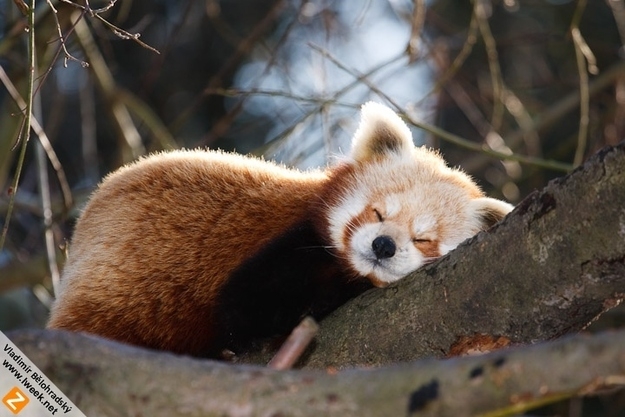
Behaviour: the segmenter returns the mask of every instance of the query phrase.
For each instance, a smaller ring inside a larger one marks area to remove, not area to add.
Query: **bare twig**
[[[580,101],[580,121],[578,133],[578,140],[573,163],[576,167],[582,163],[586,147],[590,117],[590,109],[589,78],[588,73],[594,74],[598,73],[598,69],[596,65],[596,60],[590,48],[583,37],[579,29],[579,23],[586,5],[586,0],[579,0],[572,20],[570,29],[573,41],[579,77]]]
[[[302,321],[292,332],[288,338],[268,364],[269,368],[280,370],[290,369],[297,361],[318,332],[319,326],[312,317],[305,317]]]
[[[83,49],[87,58],[90,63],[96,81],[109,103],[111,113],[117,125],[118,130],[130,149],[132,157],[125,157],[126,160],[137,157],[145,153],[145,148],[142,143],[140,135],[132,120],[127,108],[117,96],[117,87],[114,79],[108,67],[97,46],[89,28],[84,20],[80,20],[76,22],[75,30],[78,41]]]
[[[474,7],[468,30],[467,37],[460,51],[450,66],[441,76],[437,78],[435,83],[431,90],[427,93],[421,101],[430,96],[434,93],[439,91],[446,82],[453,77],[462,66],[472,51],[475,44],[476,44],[478,37],[478,22],[476,16],[475,8]],[[444,67],[436,59],[438,54],[434,53],[434,62],[439,64],[439,66]]]
[[[24,16],[28,16],[29,12],[29,6],[22,0],[13,0],[14,4],[17,6],[20,11]]]
[[[117,36],[122,39],[129,40],[133,40],[141,46],[158,54],[161,54],[158,50],[151,46],[145,43],[139,39],[140,33],[133,34],[122,29],[114,25],[103,18],[98,14],[94,14],[93,16],[104,24]]]
[[[44,228],[44,235],[48,266],[54,293],[58,293],[59,289],[60,278],[59,267],[57,261],[53,230],[53,217],[51,199],[50,194],[48,169],[46,157],[46,153],[41,141],[35,143],[35,151],[38,174],[38,186],[43,216]],[[36,95],[33,104],[33,120],[35,116],[42,117],[42,108],[40,95]],[[52,298],[45,287],[34,293],[42,295],[38,297],[45,306],[50,307],[49,299]],[[47,294],[47,297],[41,294],[42,293]]]
[[[90,65],[85,61],[83,61],[75,57],[68,51],[66,46],[65,37],[62,32],[61,26],[58,17],[58,12],[50,0],[46,0],[47,3],[52,10],[55,21],[60,44],[63,51],[65,55],[64,62],[64,67],[67,67],[69,60],[77,62],[84,68],[88,67]]]
[[[135,95],[125,90],[118,90],[117,95],[120,101],[127,107],[130,112],[142,122],[149,129],[161,148],[164,149],[176,149],[178,146],[174,138],[158,116],[151,107],[144,102]]]
[[[226,113],[218,122],[213,125],[208,134],[204,135],[200,143],[205,144],[209,144],[217,137],[221,136],[230,126],[245,104],[249,96],[244,96],[241,100]],[[296,24],[300,22],[299,17],[306,3],[302,1],[295,16],[286,26],[283,33],[274,45],[272,51],[268,51],[269,58],[265,64],[265,68],[257,78],[260,79],[268,74],[275,63],[279,55],[277,52],[286,42]],[[223,19],[217,19],[215,13],[209,13],[212,22],[223,37],[229,40],[234,46],[239,47],[240,44],[245,41],[236,36],[234,31],[223,22]],[[264,26],[267,24],[267,16],[258,24]],[[275,6],[282,7],[282,3]],[[206,94],[211,94],[207,89]],[[270,10],[269,14],[275,13]],[[261,47],[265,45],[260,43]],[[224,68],[219,70],[222,72]],[[221,89],[218,85],[217,89]]]
[[[68,210],[73,204],[73,200],[69,184],[64,170],[57,156],[47,135],[36,117],[31,116],[31,126],[43,148],[46,152],[47,156],[55,171],[60,186],[64,201],[65,207]],[[0,65],[0,80],[3,84],[19,108],[27,108],[26,103],[17,90],[2,67]]]
[[[338,105],[355,109],[359,108],[360,104],[340,102],[340,98],[359,86],[364,78],[371,77],[380,71],[397,62],[405,58],[405,53],[403,50],[401,53],[373,67],[361,75],[362,79],[357,77],[356,79],[335,92],[328,98],[296,95],[292,93],[278,90],[254,89],[241,90],[231,89],[216,89],[212,93],[228,96],[240,96],[263,95],[288,98],[305,103],[314,104],[315,106],[292,123],[288,127],[271,138],[267,140],[267,145],[258,151],[262,153],[273,153],[272,147],[276,142],[292,133],[300,124],[318,113],[325,107],[329,105]]]
[[[114,6],[117,0],[110,0],[106,6],[98,9],[92,9],[88,0],[85,0],[85,5],[81,5],[68,0],[60,0],[64,3],[81,10],[85,14],[100,21],[112,31],[112,33],[122,39],[129,40],[133,40],[141,46],[158,54],[161,54],[157,49],[145,43],[138,38],[142,35],[139,33],[131,33],[124,30],[111,23],[102,17],[100,14],[109,10]]]
[[[107,11],[113,7],[117,1],[118,0],[109,0],[109,3],[105,6],[101,8],[97,9],[92,9],[90,5],[89,0],[85,0],[85,2],[86,6],[84,6],[85,10],[91,14],[95,14],[102,13]],[[71,3],[67,0],[60,0],[66,3]]]
[[[525,133],[523,137],[527,151],[531,155],[536,156],[540,156],[541,152],[540,143],[540,138],[534,124],[532,117],[530,113],[523,103],[512,90],[504,87],[503,96],[503,102],[507,110],[515,119],[521,131]],[[506,143],[510,148],[514,148],[512,143]]]
[[[573,91],[545,109],[546,110],[534,116],[532,124],[531,130],[539,132],[554,124],[568,113],[574,110],[580,103],[580,95],[578,91]],[[622,77],[625,67],[625,61],[620,61],[615,63],[609,68],[605,70],[597,77],[589,81],[589,95],[592,96],[599,93],[610,86],[616,84]],[[483,158],[473,157],[469,157],[464,160],[463,165],[467,171],[472,172],[480,170],[486,163]],[[525,127],[521,126],[521,128],[505,136],[509,147],[514,148],[523,138],[526,133]]]
[[[571,33],[575,46],[575,51],[576,61],[578,69],[579,79],[580,109],[580,118],[577,143],[573,164],[575,167],[582,163],[586,147],[588,133],[590,105],[589,85],[589,79],[585,63],[584,55],[581,50],[585,42],[578,28],[573,26]]]
[[[35,0],[31,0],[30,8],[28,12],[28,29],[29,33],[28,44],[28,63],[29,67],[27,87],[27,102],[24,111],[24,126],[20,135],[21,139],[21,148],[17,163],[14,179],[10,190],[9,191],[10,197],[9,204],[0,240],[0,250],[3,249],[6,238],[15,201],[15,196],[18,190],[19,181],[25,158],[27,146],[30,137],[32,106],[33,108],[33,101],[35,66]]]
[[[326,50],[313,44],[308,44],[315,50],[333,62],[339,68],[347,72],[366,85],[373,91],[393,105],[396,109],[409,123],[453,144],[503,160],[510,160],[554,170],[568,172],[573,168],[571,165],[556,161],[510,153],[497,152],[484,144],[478,144],[453,134],[435,126],[416,120],[404,110],[401,106],[369,80],[366,76],[348,67]]]
[[[521,129],[520,131],[524,133],[521,137],[525,140],[529,155],[540,156],[539,137],[530,114],[521,101],[512,91],[504,86],[502,86],[502,103],[508,111],[516,120]],[[460,51],[447,70],[446,65],[440,57],[438,60],[439,54],[433,54],[435,61],[443,72],[441,76],[437,78],[434,86],[424,98],[440,90],[461,67],[471,52],[478,38],[478,20],[476,17],[476,7],[474,7],[468,30],[467,37]],[[482,136],[486,137],[494,129],[477,110],[477,106],[472,101],[469,108],[465,107],[464,112]],[[458,95],[460,86],[458,85],[448,85],[450,95]],[[508,147],[515,148],[514,144],[507,143]],[[473,114],[473,117],[467,113],[467,110]],[[481,121],[476,124],[476,117]]]
[[[482,138],[486,138],[494,129],[483,113],[467,91],[461,83],[455,80],[449,80],[445,86],[445,90],[450,97],[462,112],[467,119],[473,126],[478,133]]]
[[[411,63],[415,61],[417,56],[419,39],[424,25],[426,13],[426,9],[425,0],[414,0],[414,6],[411,24],[411,33],[407,49],[408,56]]]
[[[491,118],[491,124],[495,131],[499,131],[503,119],[504,107],[502,100],[503,82],[495,40],[490,29],[486,8],[491,6],[486,6],[484,0],[474,0],[475,14],[480,32],[485,45],[491,77],[493,101],[493,112]]]
[[[222,87],[223,81],[225,76],[233,71],[251,51],[253,47],[258,41],[273,25],[285,6],[285,0],[277,0],[261,21],[253,29],[250,34],[239,42],[235,51],[225,62],[217,73],[211,77],[202,95],[196,98],[189,106],[179,113],[175,120],[169,126],[171,132],[177,132],[183,124],[206,97],[212,94],[217,89]]]

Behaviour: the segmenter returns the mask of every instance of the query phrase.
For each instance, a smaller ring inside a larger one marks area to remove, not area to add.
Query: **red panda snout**
[[[429,256],[422,252],[414,241],[407,227],[388,218],[383,222],[372,221],[356,223],[346,229],[345,250],[344,256],[359,275],[367,277],[376,286],[381,287],[399,279],[428,262]]]
[[[384,235],[375,238],[372,243],[372,249],[377,259],[383,259],[390,258],[394,256],[396,251],[396,245],[392,237]]]

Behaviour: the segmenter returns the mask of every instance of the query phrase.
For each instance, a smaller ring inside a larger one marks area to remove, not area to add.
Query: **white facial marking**
[[[386,197],[385,202],[385,217],[391,217],[396,216],[400,212],[401,208],[401,203],[399,199],[396,194],[391,194]]]
[[[343,243],[343,235],[345,232],[347,226],[353,218],[359,215],[364,209],[367,203],[364,194],[352,193],[344,198],[339,206],[331,210],[329,220],[330,236],[334,245],[336,245],[338,249],[342,251],[346,250]]]
[[[439,251],[441,255],[442,256],[446,254],[457,247],[459,243],[453,244],[449,245],[451,244],[440,243],[439,246]]]
[[[418,237],[423,236],[429,238],[434,238],[434,236],[428,236],[433,235],[436,229],[436,219],[433,215],[425,214],[418,217],[416,217],[413,223],[413,229],[414,235]]]

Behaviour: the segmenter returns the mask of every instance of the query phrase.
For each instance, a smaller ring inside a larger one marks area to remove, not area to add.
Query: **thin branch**
[[[60,290],[60,275],[55,246],[53,228],[53,216],[50,192],[50,188],[46,152],[41,141],[35,142],[35,157],[38,174],[38,186],[43,217],[45,245],[48,265],[48,270],[52,283],[54,293],[57,294]],[[49,308],[51,304],[49,301],[52,298],[47,289],[42,287],[35,293],[44,305]],[[33,107],[33,119],[37,116],[42,117],[41,95],[37,94],[34,98]],[[42,295],[41,293],[48,295]]]
[[[430,133],[448,142],[467,149],[485,154],[492,157],[502,160],[514,161],[556,171],[567,172],[571,171],[574,167],[569,164],[557,161],[544,159],[530,156],[526,156],[514,153],[509,154],[496,151],[485,144],[479,144],[472,142],[432,125],[427,124],[416,120],[400,108],[398,108],[401,114],[406,118],[409,123]]]
[[[299,18],[306,3],[302,0],[295,15],[286,26],[282,34],[275,43],[271,51],[267,50],[269,57],[265,64],[263,71],[258,75],[257,80],[268,75],[278,58],[278,52],[285,43],[291,34],[295,26],[300,22]],[[199,144],[209,144],[214,141],[214,138],[221,136],[229,127],[243,108],[249,96],[245,96],[234,106],[217,122],[213,126],[208,133],[204,135]],[[217,19],[215,12],[209,14],[211,21],[224,39],[228,39],[233,45],[237,47],[246,40],[241,40],[230,27],[223,22],[223,19]],[[263,25],[267,22],[266,18],[258,24]],[[269,49],[262,43],[257,44],[265,49]],[[238,40],[233,42],[234,38]]]
[[[445,89],[451,100],[453,100],[460,110],[482,138],[486,138],[491,132],[495,132],[495,130],[473,99],[461,83],[455,80],[451,80],[446,84]]]
[[[497,133],[484,116],[470,96],[458,82],[452,80],[446,84],[446,89],[451,98],[455,101],[459,108],[473,125],[479,134],[485,138],[485,146],[504,154],[508,155],[513,153],[510,145],[504,141],[501,135]],[[540,156],[541,152],[540,147],[540,140],[537,132],[533,129],[534,125],[531,116],[519,98],[510,90],[504,87],[503,92],[503,102],[507,110],[515,119],[517,123],[525,134],[523,138],[526,144],[527,153],[532,156]]]
[[[46,153],[49,160],[55,171],[60,186],[64,201],[65,207],[68,210],[73,204],[73,200],[70,187],[64,170],[56,154],[46,133],[36,117],[31,116],[31,126]],[[12,98],[19,108],[26,108],[27,105],[6,73],[3,67],[0,66],[0,79]]]
[[[139,39],[140,33],[133,34],[122,29],[109,22],[98,14],[94,14],[93,16],[104,24],[117,36],[122,39],[127,40],[133,40],[141,46],[158,54],[161,54],[158,50],[151,46],[145,43]]]
[[[271,8],[264,17],[252,30],[250,34],[241,40],[233,54],[227,59],[218,72],[211,77],[203,91],[191,104],[181,111],[173,122],[168,126],[171,132],[177,132],[194,111],[206,97],[212,94],[214,90],[222,86],[224,77],[229,73],[233,72],[236,67],[249,55],[253,47],[263,35],[267,32],[277,19],[285,6],[285,0],[278,0],[273,4]]]
[[[138,38],[142,35],[139,33],[131,33],[124,30],[111,23],[99,15],[101,13],[106,12],[114,6],[117,0],[110,0],[108,4],[102,8],[96,9],[91,8],[88,0],[85,1],[85,5],[81,5],[68,0],[59,0],[62,2],[71,6],[79,9],[93,18],[95,18],[100,21],[112,31],[112,33],[122,39],[129,40],[133,40],[141,46],[158,54],[161,54],[157,49],[145,43]]]
[[[539,137],[531,116],[519,98],[509,89],[502,85],[502,102],[510,114],[515,118],[523,133],[522,137],[525,141],[529,154],[535,156],[540,155]],[[461,67],[471,52],[478,38],[478,20],[476,17],[476,8],[474,6],[466,39],[460,51],[448,69],[443,72],[436,80],[435,85],[424,98],[440,90]],[[495,129],[485,121],[481,121],[477,124],[473,121],[474,125],[483,137],[491,131]],[[438,54],[433,54],[434,60],[442,71],[445,66],[441,59],[436,59]],[[477,112],[475,103],[471,103],[471,111]],[[514,148],[514,144],[506,143],[510,148]],[[457,88],[450,85],[450,89]],[[487,131],[482,130],[488,126]],[[479,120],[483,119],[480,114]]]
[[[455,75],[462,66],[472,51],[478,39],[478,22],[476,16],[475,7],[472,14],[466,39],[460,51],[448,69],[439,77],[437,79],[431,90],[425,95],[423,99],[416,103],[417,105],[426,98],[439,91],[447,81]],[[439,64],[442,68],[441,61],[436,59],[438,54],[434,53],[434,62]],[[434,49],[431,46],[430,49]]]
[[[28,16],[29,14],[29,6],[22,0],[13,0],[14,4],[17,6],[20,11],[24,16]]]
[[[90,65],[85,61],[81,60],[75,57],[67,50],[65,38],[62,32],[61,26],[58,17],[58,12],[50,0],[45,0],[51,9],[54,17],[60,44],[63,51],[65,55],[64,62],[64,67],[67,67],[69,59],[70,60],[77,62],[84,68],[88,67]],[[50,69],[53,68],[51,64]]]
[[[319,330],[319,326],[312,317],[305,317],[302,321],[293,331],[272,359],[267,366],[272,369],[283,370],[289,369],[298,361],[302,354],[312,341]]]
[[[296,95],[289,92],[285,92],[277,90],[267,90],[255,89],[242,91],[233,89],[223,90],[215,90],[216,94],[230,95],[257,94],[282,97],[290,98],[301,102],[314,104],[316,106],[296,120],[291,125],[268,140],[265,146],[259,150],[259,152],[272,154],[271,147],[282,138],[287,136],[296,129],[298,125],[318,113],[325,107],[329,105],[339,105],[356,109],[359,107],[359,104],[354,104],[339,102],[339,98],[343,96],[361,84],[362,80],[373,75],[404,58],[405,52],[403,52],[375,66],[362,74],[362,78],[357,78],[332,94],[330,98],[303,96]]]
[[[109,103],[111,113],[116,124],[119,132],[127,144],[131,152],[131,157],[125,157],[125,161],[137,157],[145,153],[145,148],[142,143],[140,134],[134,124],[127,108],[119,98],[115,81],[106,63],[99,50],[86,22],[83,20],[78,20],[75,26],[75,31],[78,41],[83,49],[90,64],[97,83]]]
[[[31,118],[33,103],[33,99],[35,67],[36,62],[35,57],[35,0],[31,0],[30,8],[28,12],[28,30],[29,34],[28,41],[28,62],[29,68],[27,86],[27,102],[24,111],[24,126],[21,135],[21,148],[14,178],[11,188],[9,191],[10,197],[9,204],[0,240],[0,249],[1,251],[4,247],[15,202],[15,196],[18,190],[19,181],[25,158],[28,142],[30,138],[31,122]]]
[[[424,25],[426,13],[426,7],[425,0],[415,0],[414,3],[411,24],[411,32],[407,50],[408,56],[411,63],[416,61],[418,52],[418,45],[420,36]]]
[[[580,111],[580,118],[577,143],[573,164],[575,167],[582,163],[586,147],[590,118],[589,114],[590,110],[589,79],[584,56],[581,50],[582,46],[585,42],[578,27],[571,28],[571,33],[575,47],[575,54],[579,77]]]
[[[117,1],[118,0],[109,0],[109,4],[99,9],[91,9],[90,5],[89,0],[85,0],[86,5],[93,14],[102,13],[107,11],[113,7]]]
[[[584,39],[579,29],[579,24],[586,6],[586,0],[579,0],[572,20],[570,29],[573,41],[579,77],[580,101],[580,120],[577,144],[573,163],[576,167],[582,163],[586,147],[590,117],[590,104],[589,81],[588,73],[595,74],[599,72],[596,64],[596,60],[590,48]]]
[[[130,112],[142,122],[149,129],[161,148],[164,149],[174,149],[178,148],[176,141],[162,121],[152,108],[135,95],[125,90],[118,90],[117,95],[120,101],[127,107]]]
[[[475,14],[486,50],[491,77],[493,100],[493,111],[491,119],[491,124],[496,132],[500,129],[502,123],[504,111],[504,107],[502,99],[503,82],[495,40],[490,29],[485,4],[485,0],[474,0]]]
[[[573,168],[570,164],[528,156],[498,152],[483,144],[479,144],[465,139],[432,125],[416,120],[410,115],[397,103],[390,97],[382,91],[365,76],[350,68],[345,65],[326,50],[313,44],[308,44],[315,50],[333,62],[339,68],[345,71],[369,87],[370,89],[393,105],[400,114],[411,124],[455,145],[491,156],[501,160],[510,160],[553,170],[567,172]]]
[[[81,14],[74,23],[71,23],[71,18],[70,21],[71,25],[69,25],[69,29],[65,35],[61,35],[60,44],[61,44],[55,53],[54,57],[50,60],[50,64],[46,70],[41,76],[38,88],[40,88],[46,82],[47,78],[51,73],[54,67],[53,63],[57,62],[57,60],[60,55],[61,51],[67,51],[65,47],[65,39],[75,30],[75,26],[77,22],[83,18]],[[61,30],[59,25],[58,16],[54,13],[54,9],[51,9],[57,24],[57,32]],[[90,65],[85,61],[81,61],[79,60],[82,67],[86,68]],[[67,54],[63,63],[66,64],[68,59]]]
[[[576,109],[580,104],[580,95],[578,91],[573,91],[556,102],[535,116],[533,119],[531,130],[539,132],[554,124],[568,113]],[[599,93],[608,87],[615,84],[622,77],[625,70],[625,61],[618,61],[589,82],[589,93],[591,97]],[[486,162],[483,158],[473,157],[469,157],[464,160],[463,165],[467,171],[472,172],[478,171],[484,166]],[[506,135],[506,142],[510,148],[515,148],[527,133],[522,126],[521,128]]]
[[[523,137],[527,151],[530,155],[537,156],[541,155],[540,138],[530,113],[523,103],[512,90],[504,87],[503,96],[503,102],[507,110],[515,119],[521,131],[525,133]],[[507,143],[508,146],[512,147],[512,143]]]

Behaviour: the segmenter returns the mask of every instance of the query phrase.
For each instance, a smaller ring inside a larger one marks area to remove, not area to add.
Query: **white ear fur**
[[[514,207],[509,203],[496,199],[488,197],[483,197],[471,200],[470,207],[475,216],[483,226],[483,229],[486,229],[503,219]]]
[[[352,141],[351,156],[355,161],[366,161],[373,158],[386,156],[390,153],[395,153],[400,154],[414,147],[411,131],[398,115],[389,108],[381,104],[371,101],[364,104],[361,109],[361,121]]]

